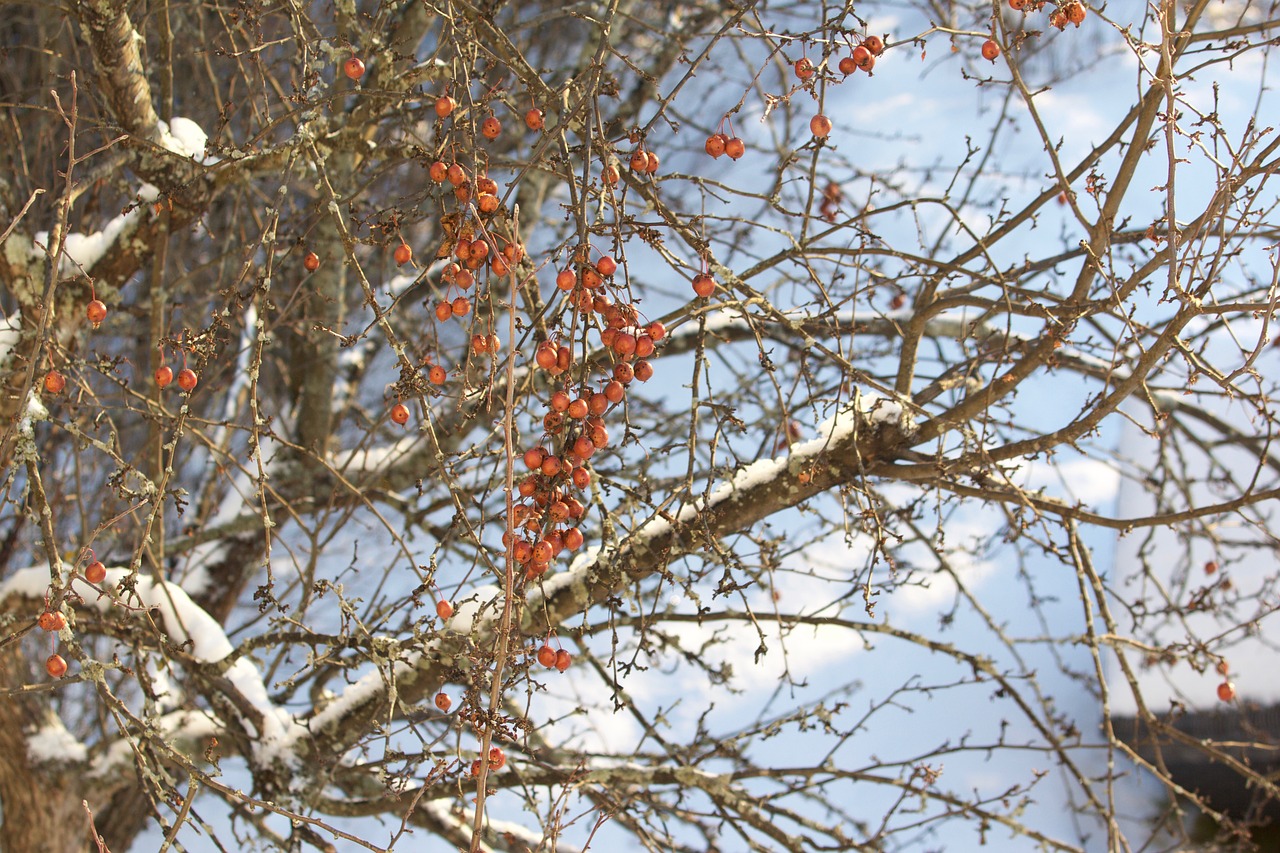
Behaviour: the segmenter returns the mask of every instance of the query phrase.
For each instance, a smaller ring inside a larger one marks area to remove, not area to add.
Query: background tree
[[[1214,680],[1189,704],[1238,703],[1228,651],[1269,630],[1275,609],[1276,390],[1267,343],[1277,298],[1275,166],[1274,97],[1263,85],[1280,15],[1268,3],[1162,2],[1115,11],[1067,3],[872,5],[748,2],[213,4],[74,0],[65,6],[4,4],[0,202],[4,283],[0,702],[2,849],[418,849],[425,834],[469,850],[577,850],[609,840],[636,849],[889,849],[1021,838],[1055,850],[1181,845],[1186,797],[1234,834],[1249,827],[1180,784],[1160,751],[1139,753],[1109,722],[1118,701],[1170,738],[1173,706],[1149,704],[1144,672],[1187,667]],[[1179,799],[1153,824],[1131,782],[1139,767]],[[1274,799],[1276,784],[1208,739],[1191,743]],[[1115,532],[1128,533],[1123,571],[1107,569]],[[1090,111],[1059,94],[1092,79]]]

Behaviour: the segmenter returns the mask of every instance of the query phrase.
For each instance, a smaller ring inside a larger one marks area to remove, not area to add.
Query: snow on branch
[[[202,664],[219,664],[233,655],[234,647],[219,623],[195,603],[183,589],[175,584],[139,575],[133,578],[134,589],[123,598],[124,606],[144,608],[154,615],[172,644],[188,647],[191,658]],[[260,671],[248,657],[239,657],[222,671],[222,675],[255,711],[254,715],[240,715],[240,722],[251,736],[255,763],[270,763],[276,759],[291,763],[292,745],[307,732],[289,713],[272,702]],[[0,583],[0,600],[12,594],[42,601],[49,587],[49,571],[43,567],[29,567],[17,571]],[[84,600],[84,605],[106,615],[118,603],[110,596],[100,596]],[[126,569],[110,568],[103,586],[116,589],[130,574]]]

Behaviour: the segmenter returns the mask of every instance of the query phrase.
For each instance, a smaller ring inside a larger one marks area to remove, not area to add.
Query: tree
[[[0,704],[0,849],[126,849],[176,841],[190,849],[420,849],[424,835],[467,850],[581,850],[612,838],[632,849],[883,849],[1017,837],[1054,850],[1183,843],[1188,803],[1243,839],[1249,816],[1225,813],[1112,725],[1111,709],[1129,703],[1148,729],[1222,763],[1272,799],[1276,784],[1213,741],[1178,735],[1176,710],[1214,704],[1213,684],[1237,676],[1226,655],[1274,625],[1276,387],[1270,329],[1277,295],[1274,97],[1262,84],[1280,23],[1266,3],[1164,2],[1117,12],[1072,2],[928,3],[915,8],[750,2],[198,4],[73,0],[64,7],[5,4],[0,278],[4,284]],[[1154,705],[1145,674],[1179,667],[1206,674],[1207,691]],[[1127,792],[1141,773],[1177,799],[1155,824]]]

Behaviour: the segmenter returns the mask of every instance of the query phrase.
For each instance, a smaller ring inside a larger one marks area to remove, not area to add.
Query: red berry
[[[744,155],[745,151],[745,145],[742,139],[735,136],[731,138],[726,142],[725,149],[725,153],[732,159],[736,161]]]
[[[106,577],[106,568],[102,562],[95,560],[88,565],[84,571],[85,578],[89,583],[96,584],[102,583]]]
[[[352,80],[358,80],[365,74],[365,64],[357,56],[352,56],[344,62],[343,69],[345,75]]]
[[[523,456],[523,460],[527,468],[535,471],[540,469],[547,456],[545,448],[539,446],[527,450]]]
[[[443,712],[447,712],[451,706],[451,698],[445,693],[440,691],[434,698],[434,705]]]
[[[490,140],[496,139],[501,134],[501,124],[496,117],[491,116],[482,121],[481,130],[483,136]]]
[[[802,81],[806,81],[814,75],[815,71],[813,64],[808,58],[801,58],[794,63],[794,70],[797,77]]]
[[[601,257],[597,262],[595,266],[597,272],[602,276],[608,277],[613,275],[616,271],[618,266],[615,260],[610,256],[606,256]]]
[[[50,677],[57,679],[62,678],[68,670],[68,666],[65,660],[59,655],[53,654],[46,660],[46,671]]]
[[[1217,686],[1217,695],[1220,700],[1224,702],[1229,702],[1235,699],[1236,693],[1234,684],[1230,681],[1224,681]]]
[[[45,376],[43,381],[44,389],[51,394],[58,394],[62,392],[66,385],[66,379],[58,370],[50,370]]]
[[[167,387],[174,380],[174,373],[171,367],[167,365],[163,365],[154,372],[154,379],[157,385],[161,388]]]
[[[38,617],[38,624],[41,629],[47,632],[54,632],[59,631],[66,626],[66,621],[64,616],[61,612],[55,611],[46,611]]]
[[[1069,22],[1079,27],[1086,16],[1086,9],[1082,3],[1073,0],[1062,7],[1062,11]]]
[[[570,653],[563,649],[556,652],[555,668],[561,672],[567,671],[572,662],[572,657]]]
[[[505,753],[498,747],[492,747],[489,752],[489,766],[491,770],[499,770],[505,765],[506,761]]]
[[[584,545],[584,537],[580,530],[576,528],[568,528],[562,536],[564,545],[568,550],[575,551]],[[574,473],[581,470],[585,472],[585,469],[577,468]]]
[[[812,134],[817,138],[826,138],[830,133],[832,128],[832,124],[829,118],[822,114],[818,114],[811,118],[809,125]]]
[[[988,39],[983,44],[981,48],[981,53],[984,59],[994,62],[999,56],[1001,51],[999,46],[994,40]]]
[[[631,156],[629,162],[630,167],[633,171],[642,172],[646,171],[648,164],[648,156],[646,152],[638,149]]]
[[[397,264],[402,266],[410,261],[412,257],[412,249],[408,244],[403,242],[396,247],[394,254],[394,258]]]
[[[644,170],[646,173],[653,174],[657,172],[660,162],[659,156],[654,152],[651,151],[647,153],[647,163]]]
[[[545,644],[538,649],[537,656],[538,662],[545,667],[550,668],[554,667],[556,663],[556,651],[549,645]]]
[[[634,377],[642,382],[646,382],[655,374],[652,365],[646,359],[636,362],[633,369]]]
[[[178,373],[176,378],[178,386],[184,391],[190,392],[195,388],[198,382],[197,374],[189,368],[183,368]]]
[[[448,601],[441,599],[436,603],[436,611],[439,618],[446,620],[451,618],[454,612],[452,605]]]
[[[317,254],[313,252],[309,252],[304,256],[303,263],[304,268],[309,272],[313,272],[317,270],[320,264],[320,260]]]
[[[435,315],[439,321],[446,321],[452,317],[453,313],[452,303],[446,300],[439,303],[435,309]]]
[[[885,46],[882,38],[875,35],[869,35],[863,42],[863,46],[867,48],[870,53],[875,56],[879,56],[883,53]]]
[[[397,403],[392,408],[390,412],[390,417],[393,422],[399,425],[404,425],[408,422],[410,415],[409,408],[402,403]]]
[[[449,182],[457,188],[466,183],[467,178],[465,170],[457,162],[447,166],[446,177]]]
[[[864,45],[860,45],[852,51],[851,57],[854,63],[857,67],[869,72],[874,65],[874,58],[870,50]]]
[[[714,292],[716,285],[714,278],[706,273],[699,273],[693,280],[692,286],[695,294],[702,298],[709,298]]]
[[[433,365],[428,372],[428,379],[432,384],[441,385],[447,381],[447,372],[441,365]]]
[[[456,102],[452,97],[445,95],[437,98],[434,107],[437,116],[441,118],[446,118],[452,113],[456,106]]]
[[[718,158],[726,152],[727,137],[721,133],[717,133],[708,137],[705,143],[704,149],[706,153],[714,158]]]
[[[86,309],[86,316],[92,327],[96,329],[106,318],[108,311],[104,303],[97,299],[93,299],[88,305]]]
[[[1205,563],[1204,568],[1205,575],[1212,575],[1216,573],[1219,567],[1217,561],[1210,560]]]
[[[1015,11],[1023,11],[1026,4],[1026,0],[1008,0],[1009,7]]]
[[[530,130],[539,131],[544,127],[545,121],[543,112],[540,109],[532,108],[525,113],[524,120],[526,125]]]
[[[471,309],[471,305],[469,301],[466,297],[460,296],[454,299],[451,305],[452,315],[462,317],[469,313]]]
[[[441,161],[434,161],[428,169],[429,177],[436,183],[443,183],[447,178],[448,166]]]
[[[842,74],[847,76],[855,72],[858,67],[855,60],[852,56],[841,58],[838,64],[838,67]]]

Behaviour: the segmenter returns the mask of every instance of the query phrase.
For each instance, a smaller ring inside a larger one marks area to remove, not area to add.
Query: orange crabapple
[[[530,109],[525,113],[524,120],[527,127],[533,131],[539,131],[543,129],[545,122],[545,118],[543,112],[539,109],[535,107]]]
[[[805,82],[814,76],[815,70],[812,62],[807,58],[802,57],[793,64],[794,71],[798,79]]]
[[[712,276],[706,273],[699,273],[693,280],[692,287],[696,295],[702,298],[708,298],[713,294],[716,286],[716,282]]]
[[[484,137],[490,140],[495,140],[501,133],[501,123],[495,116],[490,116],[481,123],[481,132]]]
[[[407,243],[401,242],[394,251],[393,256],[396,263],[401,266],[409,262],[412,258],[412,249]]]
[[[646,382],[655,374],[652,365],[646,360],[640,360],[633,366],[634,377],[642,382]]]
[[[745,151],[745,143],[737,136],[729,138],[725,145],[725,153],[732,159],[736,161],[744,155]]]
[[[428,379],[432,384],[441,385],[445,383],[447,379],[447,372],[441,365],[432,365],[428,372]]]
[[[439,118],[445,118],[449,116],[457,106],[457,102],[449,95],[444,95],[437,98],[434,105],[435,112]]]
[[[453,616],[454,610],[450,602],[441,598],[436,604],[436,611],[439,618],[443,620],[448,620]]]
[[[64,615],[59,611],[44,611],[37,619],[38,625],[43,631],[50,632],[56,632],[61,630],[66,627],[66,620]]]
[[[561,649],[556,652],[555,668],[561,672],[566,671],[570,666],[572,662],[572,657],[570,653],[564,649]]]
[[[106,567],[101,561],[95,560],[85,567],[84,574],[85,578],[89,583],[96,584],[102,583],[106,577]]]
[[[177,374],[176,379],[178,385],[183,391],[190,392],[195,388],[198,382],[198,376],[192,369],[183,367]]]
[[[540,664],[547,668],[553,668],[556,664],[556,652],[549,644],[545,643],[537,650],[537,659]]]
[[[434,704],[442,712],[448,712],[452,703],[451,698],[445,692],[438,692],[434,698]]]
[[[708,137],[705,143],[704,149],[706,153],[714,158],[718,158],[726,152],[727,137],[722,133],[717,133]]]
[[[999,56],[1001,52],[999,45],[993,39],[988,39],[982,44],[981,51],[981,55],[986,59],[994,63]]]
[[[1223,702],[1230,702],[1234,700],[1236,695],[1236,689],[1232,681],[1227,680],[1219,684],[1216,691],[1219,699]]]
[[[304,268],[309,272],[314,272],[320,267],[320,260],[318,255],[314,252],[309,252],[304,256],[303,263]]]
[[[882,55],[885,49],[885,45],[883,39],[876,35],[871,35],[866,37],[863,42],[863,46],[867,48],[873,56],[878,56]]]
[[[838,67],[841,73],[847,76],[853,74],[858,68],[856,61],[852,56],[848,56],[839,60]]]
[[[809,123],[810,130],[814,137],[821,139],[827,137],[830,133],[832,128],[832,124],[829,118],[822,114],[819,114],[812,117]]]
[[[159,388],[163,388],[168,386],[174,379],[174,371],[167,365],[163,365],[154,372],[154,380]]]
[[[65,389],[66,383],[65,377],[58,370],[50,370],[46,374],[43,380],[43,386],[46,391],[52,394],[59,394]]]
[[[390,411],[390,417],[393,422],[402,426],[406,424],[410,417],[410,412],[407,406],[399,402],[394,405]]]
[[[96,330],[107,316],[108,310],[105,304],[101,301],[95,298],[88,305],[86,309],[86,316],[92,327]]]
[[[364,75],[366,68],[364,62],[360,59],[353,55],[344,62],[343,69],[345,75],[350,79],[354,81],[358,80]]]
[[[45,668],[48,675],[53,678],[58,679],[62,678],[68,672],[68,666],[65,660],[59,654],[53,654],[48,657],[46,661]]]

